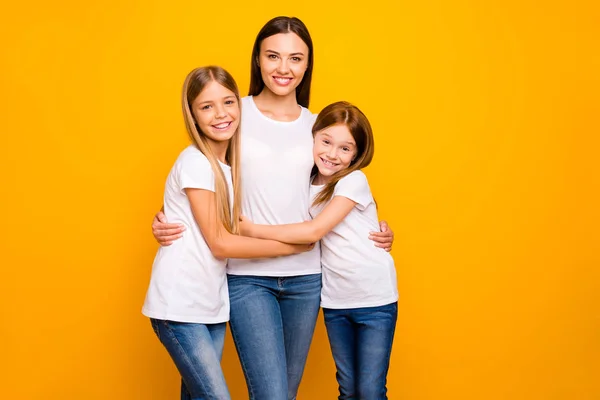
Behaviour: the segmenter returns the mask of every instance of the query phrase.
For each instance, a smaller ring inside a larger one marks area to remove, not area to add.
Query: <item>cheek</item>
[[[314,144],[313,149],[313,154],[316,156],[318,156],[323,153],[324,149],[322,144],[318,142]]]
[[[293,65],[292,70],[293,68],[294,74],[298,77],[303,76],[306,70],[307,66],[307,64],[305,63],[300,63],[302,64],[297,64]]]
[[[352,154],[347,154],[349,155],[344,155],[342,158],[342,162],[344,167],[346,168],[347,167],[351,164],[353,156]]]
[[[206,126],[209,125],[210,119],[208,115],[208,113],[199,113],[195,112],[194,115],[196,123],[202,131],[205,131]]]

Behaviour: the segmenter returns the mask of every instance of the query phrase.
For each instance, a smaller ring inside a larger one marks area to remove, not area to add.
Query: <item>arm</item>
[[[346,217],[357,203],[343,196],[335,196],[332,200],[325,208],[315,219],[301,223],[278,225],[262,225],[254,224],[246,220],[242,221],[241,226],[242,234],[258,238],[267,239],[271,239],[287,243],[314,243],[318,241],[329,232]]]
[[[172,224],[168,223],[167,219],[164,213],[164,205],[159,212],[155,216],[153,220],[152,227],[152,231],[153,235],[159,244],[163,246],[167,246],[171,245],[174,241],[182,237],[182,232],[186,229],[184,225],[180,224]]]
[[[271,240],[264,240],[230,234],[217,219],[215,214],[216,208],[216,197],[215,193],[208,190],[186,188],[185,190],[191,205],[192,212],[211,251],[216,258],[257,258],[281,256],[299,253],[311,249],[313,245],[293,245]]]

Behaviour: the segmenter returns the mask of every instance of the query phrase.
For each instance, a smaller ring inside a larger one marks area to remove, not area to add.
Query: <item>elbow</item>
[[[225,245],[224,241],[218,239],[209,244],[209,246],[210,250],[213,256],[218,259],[224,259],[228,258],[228,251],[226,246]]]
[[[306,240],[307,243],[315,243],[321,240],[324,235],[317,227],[311,227],[307,233]]]

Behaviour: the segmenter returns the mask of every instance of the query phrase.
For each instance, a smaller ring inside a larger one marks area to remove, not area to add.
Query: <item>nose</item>
[[[337,154],[337,151],[334,146],[330,147],[327,153],[328,158],[333,159],[335,159]]]
[[[227,115],[227,113],[225,107],[222,105],[217,105],[215,108],[215,118],[221,119],[226,117]]]
[[[277,70],[278,70],[278,73],[285,74],[289,72],[289,68],[288,61],[282,58],[281,58],[280,62],[279,62]]]

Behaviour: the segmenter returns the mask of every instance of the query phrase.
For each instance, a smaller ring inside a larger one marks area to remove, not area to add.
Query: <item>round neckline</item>
[[[295,120],[289,121],[281,121],[273,119],[263,114],[260,110],[256,104],[254,100],[254,96],[248,96],[250,100],[250,102],[254,110],[264,119],[268,121],[273,123],[284,124],[293,124],[299,122],[301,119],[304,111],[302,106],[298,105],[299,108],[300,106],[300,115]]]
[[[227,169],[231,169],[231,166],[224,163],[219,160],[217,160],[219,164],[223,167],[223,166],[227,168]]]

